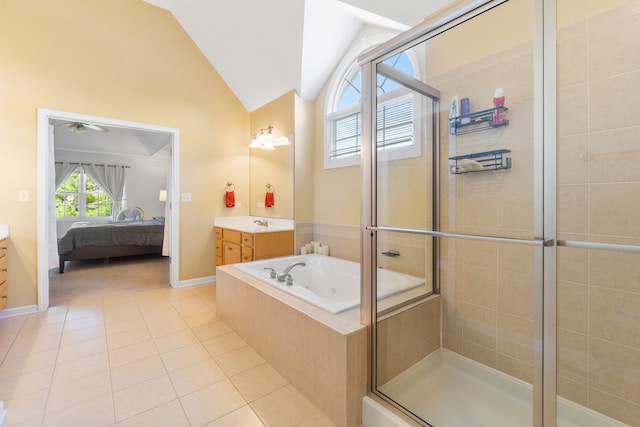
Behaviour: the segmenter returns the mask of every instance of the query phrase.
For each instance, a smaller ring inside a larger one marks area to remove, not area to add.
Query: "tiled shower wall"
[[[447,72],[429,82],[441,90],[441,177],[441,230],[502,237],[533,238],[533,70],[532,43],[526,43]],[[533,380],[533,249],[524,246],[442,238],[440,250],[441,289],[443,298],[443,347],[526,381]],[[454,96],[470,98],[472,112],[492,107],[494,89],[504,88],[509,126],[462,135],[448,135],[448,102]],[[510,170],[451,175],[447,167],[449,156],[508,148],[514,164]]]
[[[640,36],[640,1],[634,1],[603,14],[560,29],[558,33],[558,236],[563,240],[586,241],[640,245],[640,115],[640,56],[637,49]],[[640,254],[558,247],[558,391],[559,395],[632,425],[640,420],[640,266]]]

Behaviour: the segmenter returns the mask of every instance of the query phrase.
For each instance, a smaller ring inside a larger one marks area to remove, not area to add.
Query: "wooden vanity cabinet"
[[[230,229],[222,228],[216,228],[216,265],[222,265],[245,262],[294,254],[294,234],[293,230],[259,233],[248,233]],[[219,247],[221,255],[218,255]]]
[[[5,308],[7,304],[7,293],[8,289],[7,280],[7,255],[6,257],[7,249],[7,239],[0,239],[0,310]]]

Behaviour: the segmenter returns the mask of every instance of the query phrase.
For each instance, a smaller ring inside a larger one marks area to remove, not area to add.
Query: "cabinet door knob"
[[[7,272],[7,268],[5,268],[0,271],[4,272]]]

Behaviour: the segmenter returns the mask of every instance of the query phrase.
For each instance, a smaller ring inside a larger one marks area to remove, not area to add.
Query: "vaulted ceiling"
[[[364,24],[371,24],[398,31],[404,30],[421,22],[424,18],[454,0],[213,0],[142,0],[170,11],[243,104],[250,112],[292,90],[296,90],[304,99],[315,99],[358,32]]]

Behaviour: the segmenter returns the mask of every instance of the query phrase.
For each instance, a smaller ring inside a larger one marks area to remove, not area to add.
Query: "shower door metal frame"
[[[376,124],[376,86],[377,64],[394,54],[417,45],[510,0],[481,0],[470,3],[452,15],[434,23],[419,25],[360,57],[362,88],[361,235],[361,321],[368,326],[371,340],[370,353],[370,392],[420,424],[425,422],[377,390],[377,318],[376,277],[377,231],[391,231],[434,236],[434,274],[436,279],[439,259],[437,248],[440,237],[520,244],[536,247],[534,258],[534,317],[533,356],[534,366],[532,403],[534,427],[556,427],[556,185],[556,79],[555,0],[532,0],[534,5],[533,57],[534,61],[534,115],[533,170],[534,222],[533,239],[516,239],[439,231],[439,174],[434,174],[433,191],[436,198],[433,205],[434,230],[419,230],[377,226],[377,158],[375,146]],[[434,156],[434,170],[438,170],[439,156]],[[439,140],[434,138],[434,148]]]

